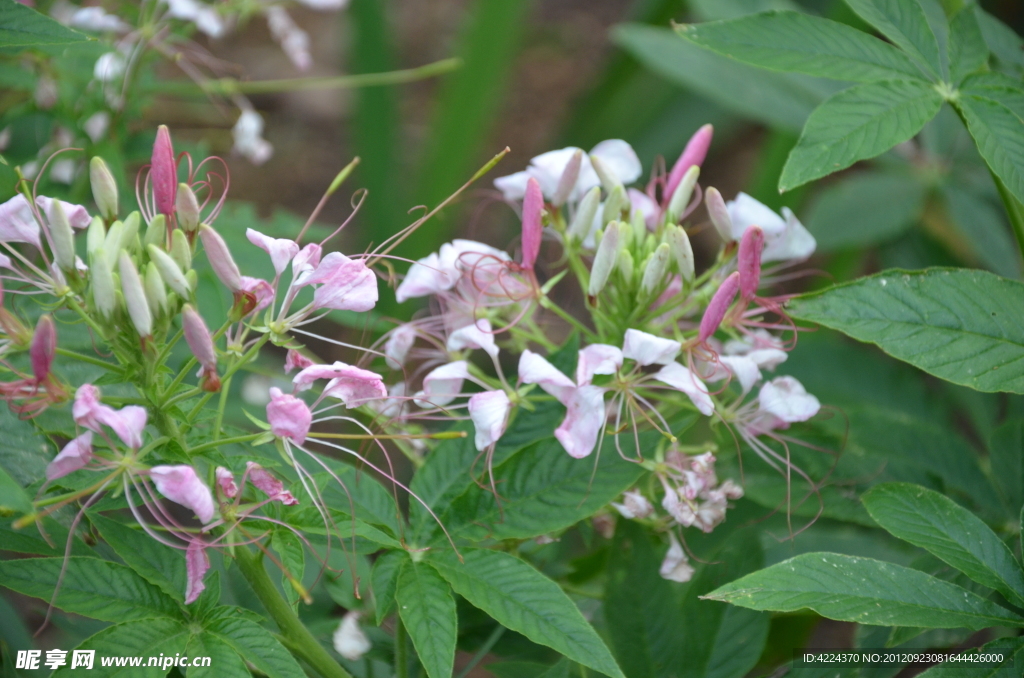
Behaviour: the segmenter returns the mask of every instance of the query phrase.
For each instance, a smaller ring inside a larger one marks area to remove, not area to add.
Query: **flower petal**
[[[624,357],[623,352],[617,347],[605,344],[592,344],[579,351],[576,372],[576,380],[578,385],[586,385],[591,383],[594,375],[609,375],[614,374],[621,368]]]
[[[567,376],[555,367],[543,357],[527,349],[521,354],[518,368],[519,378],[522,383],[539,385],[544,391],[553,396],[564,405],[567,405],[576,389],[576,384]]]
[[[502,390],[493,390],[474,394],[468,401],[468,408],[470,416],[475,428],[475,445],[478,451],[485,450],[498,441],[503,434],[507,425],[508,415],[512,406],[507,394]]]
[[[192,510],[202,523],[208,523],[214,516],[214,503],[212,495],[208,487],[200,480],[192,466],[186,465],[161,465],[150,468],[149,474],[159,492],[165,497]]]
[[[675,361],[665,366],[655,374],[654,378],[687,395],[698,410],[706,416],[710,416],[714,411],[714,404],[705,385],[697,375],[687,368]]]
[[[605,418],[605,410],[604,399],[605,389],[593,386],[582,386],[574,390],[566,406],[567,410],[566,417],[555,432],[555,436],[569,455],[575,458],[583,458],[591,454],[603,429]]]
[[[622,355],[644,366],[655,364],[665,365],[674,361],[681,349],[681,343],[674,340],[662,338],[634,329],[628,329],[625,334]]]
[[[300,250],[298,244],[291,240],[270,237],[249,227],[246,231],[246,238],[252,243],[269,254],[276,273],[280,275]]]

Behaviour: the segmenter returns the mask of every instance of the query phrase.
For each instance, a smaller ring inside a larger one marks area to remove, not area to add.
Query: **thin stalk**
[[[409,678],[408,665],[408,653],[406,639],[406,631],[400,615],[396,615],[396,623],[394,640],[395,646],[395,666],[396,678]]]
[[[87,363],[101,367],[111,371],[117,372],[121,371],[121,367],[98,358],[58,347],[56,350],[57,354],[74,359],[78,361]]]
[[[213,437],[215,442],[219,440],[223,423],[223,419],[228,397],[230,391],[231,379],[228,378],[223,381],[221,389],[221,395],[219,401],[217,415],[213,432]]]
[[[188,449],[187,454],[191,455],[224,445],[248,442],[256,439],[265,434],[265,430],[261,432],[213,441],[196,446]]]

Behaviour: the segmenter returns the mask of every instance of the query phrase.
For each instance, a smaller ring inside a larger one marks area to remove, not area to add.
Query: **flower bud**
[[[712,298],[705,311],[700,324],[698,338],[700,342],[704,342],[715,333],[723,320],[739,289],[739,272],[732,272],[723,282]]]
[[[165,125],[160,125],[158,129],[151,160],[150,178],[153,185],[154,197],[158,212],[170,217],[175,211],[177,185],[177,164],[169,131]]]
[[[638,210],[634,210],[631,215],[630,223],[632,235],[632,239],[638,249],[641,250],[647,244],[649,232],[647,228],[644,215]],[[653,251],[653,243],[650,250]]]
[[[560,178],[558,186],[552,199],[552,204],[557,207],[561,206],[570,198],[578,180],[582,161],[583,153],[582,149],[577,149],[571,157],[564,170]]]
[[[116,218],[118,213],[118,190],[116,182],[103,158],[95,155],[90,162],[90,181],[94,200],[102,216],[107,220]]]
[[[30,347],[30,357],[32,369],[36,382],[40,382],[48,378],[57,347],[57,340],[56,327],[52,317],[48,314],[44,314],[38,320]]]
[[[667,212],[669,223],[678,223],[682,218],[689,204],[692,197],[694,188],[700,173],[700,166],[694,165],[683,175],[674,192],[672,193]]]
[[[90,276],[93,298],[96,308],[104,318],[109,319],[113,316],[118,304],[112,270],[102,247],[92,255],[90,263]]]
[[[120,239],[121,249],[127,249],[133,252],[137,252],[141,249],[141,245],[138,239],[138,234],[141,221],[141,217],[138,211],[134,211],[123,221],[123,228]]]
[[[199,232],[211,267],[218,278],[233,293],[238,293],[242,291],[242,283],[240,271],[234,261],[226,244],[221,236],[216,231],[206,224],[200,224]]]
[[[623,225],[617,221],[612,221],[607,227],[602,236],[593,261],[588,289],[588,295],[597,296],[604,288],[613,269],[617,262],[620,243],[620,231]]]
[[[186,235],[182,230],[176,230],[172,232],[171,241],[170,255],[178,265],[182,271],[189,271],[192,267],[192,251]]]
[[[734,240],[732,233],[732,222],[724,200],[718,190],[713,187],[708,187],[705,192],[705,204],[710,218],[716,230],[722,239],[727,243]]]
[[[87,231],[87,256],[90,258],[103,251],[106,233],[104,223],[102,217],[96,216],[91,221]]]
[[[590,232],[600,204],[600,188],[595,186],[588,191],[578,204],[576,212],[568,228],[567,232],[571,241],[579,243],[585,240]]]
[[[108,263],[112,270],[117,264],[122,245],[122,236],[124,232],[124,223],[119,220],[112,223],[107,230],[103,247],[103,251]]]
[[[605,203],[602,215],[602,223],[606,224],[611,221],[620,219],[623,211],[629,212],[630,203],[625,190],[621,185],[611,191]]]
[[[144,246],[155,245],[165,248],[167,235],[166,228],[166,217],[161,214],[155,216],[150,222],[146,230],[143,242]]]
[[[184,183],[179,183],[176,197],[177,223],[186,233],[191,233],[195,231],[199,224],[200,220],[200,208],[195,195],[190,187]]]
[[[209,392],[215,392],[220,390],[221,383],[216,371],[217,359],[212,337],[206,325],[196,310],[191,305],[187,304],[182,308],[182,323],[185,340],[202,368],[202,388]]]
[[[627,285],[631,285],[633,279],[635,268],[635,264],[634,259],[629,249],[624,248],[620,248],[618,252],[617,261],[617,267],[624,280]]]
[[[668,267],[672,254],[670,246],[666,243],[662,243],[657,247],[655,251],[647,261],[641,283],[641,293],[644,295],[650,295],[656,292],[660,289],[662,281],[667,273]]]
[[[764,247],[764,235],[762,229],[755,225],[746,229],[740,242],[737,258],[737,266],[740,279],[740,294],[743,299],[750,299],[755,295],[760,284],[761,258]]]
[[[528,181],[522,208],[522,267],[532,270],[538,256],[542,237],[542,215],[544,203],[541,188],[537,180],[531,177]]]
[[[605,164],[599,157],[592,155],[590,157],[591,164],[601,181],[602,186],[609,195],[617,189],[626,190],[619,178]]]
[[[687,284],[693,281],[695,272],[694,256],[691,244],[685,230],[680,226],[671,223],[665,231],[665,242],[671,249],[679,273],[684,283]]]
[[[74,233],[60,200],[54,200],[49,211],[50,231],[55,262],[59,268],[65,271],[73,271],[75,267],[75,256]]]
[[[145,293],[150,308],[157,314],[167,313],[169,306],[165,284],[155,264],[151,260],[146,267],[144,279]]]
[[[690,139],[671,171],[666,182],[665,196],[674,196],[676,190],[684,175],[694,166],[698,167],[703,163],[713,137],[713,128],[712,124],[705,124]]]
[[[190,299],[192,289],[185,276],[172,257],[155,245],[149,245],[147,249],[152,263],[156,268],[164,282],[179,296],[183,299]]]
[[[147,301],[143,284],[135,265],[127,251],[121,250],[119,257],[119,269],[121,280],[121,287],[128,313],[139,335],[145,337],[152,335],[152,314]]]

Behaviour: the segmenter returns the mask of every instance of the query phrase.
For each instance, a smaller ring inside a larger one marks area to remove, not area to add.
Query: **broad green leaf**
[[[1024,317],[1024,285],[983,271],[938,268],[915,272],[895,270],[887,271],[795,299],[786,307],[793,317],[831,327],[859,340],[876,344],[888,353],[942,379],[986,392],[1003,391],[1024,393],[1024,338],[1020,330],[1020,319]]]
[[[0,407],[0,431],[4,432],[0,440],[0,464],[15,482],[25,487],[43,478],[47,464],[51,461],[56,452],[50,442],[37,434],[31,423],[20,419],[7,407]]]
[[[325,471],[315,475],[326,505],[369,524],[385,528],[393,535],[401,535],[400,517],[391,488],[384,485],[385,481],[378,481],[369,471],[358,469],[351,465],[325,458],[325,462],[330,468],[330,472]]]
[[[830,97],[812,113],[782,172],[779,182],[780,191],[786,191],[813,180],[844,169],[858,161],[874,157],[916,135],[937,114],[943,99],[931,84],[919,81],[885,81],[854,86]]]
[[[66,611],[101,620],[115,622],[152,617],[178,617],[180,613],[175,601],[126,566],[94,558],[76,556],[68,558],[55,606]],[[50,600],[59,577],[64,558],[34,558],[0,561],[0,585],[30,596]]]
[[[0,48],[25,47],[44,45],[61,45],[82,42],[89,40],[88,36],[68,28],[56,21],[14,0],[0,0]]]
[[[379,627],[395,605],[395,594],[398,576],[403,565],[409,558],[407,552],[400,550],[389,550],[380,555],[375,561],[371,573],[371,579],[375,608],[376,623]]]
[[[965,655],[999,653],[1004,654],[1004,660],[997,666],[980,666],[969,661],[950,661],[934,666],[919,674],[917,678],[1018,678],[1021,672],[1021,667],[1024,663],[1024,638],[1000,638],[991,641],[978,648],[971,648],[960,653]]]
[[[862,500],[872,517],[891,534],[926,550],[982,585],[997,590],[1017,605],[1024,605],[1024,574],[1009,549],[983,521],[942,494],[908,483],[886,483],[875,487],[863,496]]]
[[[306,674],[285,647],[267,630],[251,620],[229,616],[209,620],[205,627],[205,633],[214,636],[230,647],[240,656],[270,678],[305,678]]]
[[[936,80],[944,76],[938,42],[930,26],[924,11],[918,0],[846,0],[847,4],[863,19],[888,38],[923,67],[925,75]]]
[[[679,34],[691,42],[739,61],[766,69],[792,72],[844,81],[869,82],[893,79],[920,79],[920,71],[910,58],[888,43],[844,24],[802,13],[770,11],[733,20],[696,24],[684,24],[677,27]]]
[[[950,81],[957,86],[966,76],[982,68],[988,61],[989,51],[979,26],[973,4],[967,4],[950,20],[949,57]]]
[[[945,200],[950,218],[955,226],[962,234],[979,262],[1001,276],[1015,278],[1020,276],[1021,260],[1017,245],[1007,226],[1005,213],[990,201],[965,189],[957,181],[942,186],[942,196]]]
[[[124,524],[97,514],[90,514],[89,519],[99,531],[102,537],[125,563],[145,579],[158,587],[179,602],[183,600],[186,582],[185,560],[182,551],[176,551],[157,542],[143,532],[132,529]]]
[[[473,540],[530,538],[564,529],[589,516],[630,487],[643,472],[638,464],[626,462],[616,453],[610,440],[608,450],[598,458],[575,459],[566,454],[558,442],[551,438],[528,447],[494,470],[494,480],[499,496],[495,497],[486,476],[480,479],[485,486],[472,485],[439,516],[452,538]],[[651,444],[651,437],[643,436],[642,449]],[[437,532],[434,539],[444,539],[443,534]]]
[[[836,90],[830,82],[797,74],[767,72],[763,69],[741,63],[680,40],[672,29],[638,24],[619,24],[611,33],[612,40],[651,70],[670,81],[695,92],[739,114],[770,126],[795,131],[800,130],[813,109]]]
[[[251,674],[242,658],[236,653],[234,649],[216,636],[204,632],[192,636],[189,640],[186,649],[186,655],[191,658],[202,657],[210,657],[210,665],[205,667],[201,666],[189,666],[186,670],[186,678],[250,678]]]
[[[979,3],[971,3],[982,34],[989,49],[996,58],[1008,64],[1013,64],[1017,66],[1024,66],[1024,40],[1011,28],[981,8]]]
[[[817,241],[817,251],[826,252],[846,248],[870,246],[896,237],[914,224],[920,216],[924,206],[926,187],[918,178],[908,173],[866,172],[839,181],[822,190],[809,208],[805,222]]]
[[[1024,505],[1024,421],[1016,419],[1008,421],[997,428],[991,437],[989,448],[992,473],[1009,515],[1016,515]]]
[[[305,549],[298,536],[286,528],[278,527],[271,536],[271,546],[277,554],[282,566],[281,586],[288,601],[294,606],[298,605],[300,596],[291,580],[302,585],[305,568]]]
[[[963,92],[979,98],[990,100],[1008,108],[1020,118],[1024,118],[1024,84],[1019,80],[997,72],[983,72],[972,75],[962,83]]]
[[[550,647],[568,658],[613,678],[625,678],[607,647],[571,601],[556,583],[525,562],[507,553],[482,549],[466,549],[462,551],[463,564],[451,550],[439,550],[428,554],[429,561],[461,596],[507,628],[522,634],[534,642]]]
[[[458,622],[455,603],[450,586],[430,564],[407,559],[399,573],[395,594],[399,613],[412,641],[418,656],[429,678],[449,678],[453,671]]]
[[[48,516],[42,520],[42,530],[52,543],[48,543],[41,535],[39,528],[35,525],[16,530],[11,527],[12,520],[5,521],[0,524],[0,544],[3,544],[3,550],[32,555],[53,556],[63,556],[67,545],[68,532],[65,527]],[[93,552],[81,539],[77,538],[72,541],[71,555],[93,555]]]
[[[0,516],[14,515],[19,516],[33,512],[32,500],[21,485],[16,481],[0,465]]]
[[[93,668],[85,672],[85,675],[107,678],[158,678],[167,674],[171,668],[151,667],[146,665],[149,657],[157,657],[161,654],[172,657],[185,651],[190,633],[189,627],[177,620],[159,619],[142,619],[112,626],[84,640],[76,649],[96,651]],[[54,678],[72,678],[83,674],[83,668],[70,669],[71,654],[68,653],[68,663],[53,673]],[[121,660],[122,665],[103,666],[103,659],[108,659],[112,665]],[[141,660],[141,664],[131,665],[135,659]]]
[[[798,556],[741,578],[707,595],[709,599],[718,600],[753,609],[789,612],[808,608],[827,618],[871,625],[896,626],[916,626],[924,628],[964,628],[978,630],[997,625],[1024,626],[1024,618],[960,587],[919,571],[871,559],[827,553],[811,553]]]
[[[991,88],[973,92],[968,79],[958,101],[958,106],[986,164],[1003,182],[1008,190],[1019,200],[1024,200],[1024,120],[1015,108],[1018,98],[1011,92],[1004,93]]]
[[[689,0],[689,5],[702,21],[710,21],[740,18],[750,14],[771,10],[779,10],[800,11],[800,6],[791,0]]]

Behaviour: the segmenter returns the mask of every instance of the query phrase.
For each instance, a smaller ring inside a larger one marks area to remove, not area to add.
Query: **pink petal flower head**
[[[188,465],[160,465],[150,469],[150,477],[161,494],[172,501],[192,510],[202,523],[208,523],[214,516],[214,500],[208,487],[200,480],[193,467]]]
[[[762,386],[759,395],[759,410],[778,419],[779,423],[775,428],[786,428],[789,424],[806,421],[817,414],[820,409],[820,402],[815,396],[808,394],[800,382],[793,377],[783,376],[776,378]]]
[[[43,314],[39,319],[37,323],[30,348],[30,356],[33,373],[36,381],[41,382],[49,376],[57,345],[57,338],[55,322],[50,314]]]
[[[507,394],[502,390],[478,392],[469,398],[468,405],[469,414],[475,428],[475,445],[478,451],[486,450],[498,441],[503,434],[507,426],[508,416],[512,406]]]
[[[654,378],[687,395],[695,407],[706,416],[710,416],[714,411],[714,404],[708,392],[706,385],[691,370],[676,362],[670,362],[655,374]]]
[[[650,501],[638,491],[633,490],[623,493],[623,503],[618,503],[612,502],[612,506],[626,519],[642,519],[648,517],[654,512],[654,508]]]
[[[105,417],[103,423],[110,427],[127,446],[138,450],[142,445],[142,436],[147,420],[147,411],[143,406],[125,406],[119,410],[109,410],[112,414]]]
[[[176,201],[176,195],[178,183],[177,174],[177,164],[169,131],[166,125],[159,125],[152,153],[150,177],[153,184],[154,195],[158,212],[170,217],[174,213]]]
[[[538,256],[541,243],[542,231],[542,216],[544,201],[540,185],[535,178],[529,178],[522,208],[522,266],[532,270]]]
[[[219,233],[206,224],[201,224],[199,233],[211,267],[218,278],[234,295],[243,291],[241,275],[239,270],[231,255],[229,248]]]
[[[713,137],[713,125],[705,124],[691,137],[669,174],[666,183],[664,195],[666,200],[670,199],[686,172],[693,166],[701,166],[705,159]]]
[[[215,471],[216,481],[224,496],[228,498],[235,498],[238,494],[238,488],[235,482],[234,477],[230,470],[222,466],[218,466]]]
[[[249,227],[246,231],[246,238],[252,243],[269,254],[276,273],[280,275],[300,250],[298,244],[291,240],[274,238],[263,234]]]
[[[450,271],[442,270],[440,258],[438,253],[432,253],[426,257],[420,259],[412,265],[404,278],[396,290],[396,300],[401,303],[409,299],[435,294],[451,288],[454,284],[453,278],[457,279],[457,272],[454,268]]]
[[[92,384],[85,383],[77,389],[72,409],[73,418],[76,424],[97,432],[101,423],[98,415],[101,408],[108,407],[100,404],[100,390]]]
[[[295,505],[299,503],[297,499],[288,491],[284,489],[283,483],[268,471],[258,464],[251,462],[247,462],[247,470],[249,479],[255,486],[266,494],[270,500],[276,500],[285,505]]]
[[[453,331],[448,338],[446,346],[448,351],[452,352],[464,349],[482,349],[493,358],[497,356],[499,350],[495,342],[494,334],[489,319],[480,319],[466,326]]]
[[[204,577],[210,566],[210,562],[205,550],[205,544],[200,540],[195,538],[189,545],[186,551],[186,561],[187,581],[185,599],[185,605],[193,603],[205,589]]]
[[[37,196],[35,200],[37,206],[46,214],[48,221],[52,224],[54,220],[53,214],[54,204],[59,203],[64,213],[65,217],[73,228],[78,229],[83,229],[89,226],[91,221],[91,217],[85,207],[44,196]]]
[[[462,390],[464,380],[470,378],[467,361],[455,361],[436,368],[426,375],[423,380],[423,389],[416,397],[416,404],[422,407],[443,407],[460,395]]]
[[[294,396],[284,393],[276,387],[271,387],[269,391],[271,399],[266,408],[267,417],[274,435],[283,438],[287,438],[300,445],[304,443],[312,422],[312,415],[305,402]]]
[[[147,421],[147,410],[140,406],[128,406],[117,411],[99,401],[100,391],[91,384],[84,384],[77,389],[72,411],[74,422],[94,432],[101,432],[101,425],[109,426],[127,446],[137,450],[142,444],[142,434]]]
[[[595,375],[613,375],[621,368],[624,358],[623,352],[617,347],[605,344],[592,344],[579,351],[576,372],[576,380],[579,385],[589,385]]]
[[[693,567],[689,564],[688,559],[681,545],[673,533],[669,532],[670,547],[659,569],[660,576],[665,579],[682,583],[688,582],[693,576],[695,571]]]
[[[392,369],[399,369],[404,365],[409,352],[415,342],[417,335],[415,327],[407,323],[394,328],[390,333],[384,347],[384,352],[387,365]]]
[[[293,257],[291,262],[292,268],[293,285],[300,286],[305,284],[305,278],[311,274],[320,264],[322,251],[321,246],[315,243],[310,243],[305,246]]]
[[[0,205],[0,242],[10,243],[15,242],[25,242],[41,250],[41,229],[33,214],[31,207],[23,195],[19,194]]]
[[[92,432],[88,431],[68,442],[61,451],[48,465],[46,469],[46,476],[48,480],[55,480],[85,467],[92,458]]]
[[[583,386],[576,389],[568,403],[566,417],[555,432],[555,436],[569,455],[575,458],[583,458],[592,453],[603,428],[605,419],[605,410],[604,399],[605,389],[593,386]]]
[[[646,366],[654,364],[665,365],[675,360],[681,350],[680,342],[655,336],[635,329],[628,329],[625,334],[622,353],[624,357],[635,361],[642,366]]]
[[[546,392],[554,397],[564,405],[568,405],[577,387],[575,383],[543,357],[527,349],[521,354],[518,368],[519,380],[526,384],[537,384]]]
[[[750,299],[754,297],[760,284],[761,264],[761,258],[764,247],[764,232],[759,226],[753,226],[745,231],[740,242],[737,258],[737,266],[740,278],[740,294],[743,299]]]
[[[336,362],[335,366],[342,366],[337,371],[337,375],[329,381],[324,390],[322,395],[339,399],[344,403],[346,408],[358,407],[387,397],[387,390],[380,375],[370,371]]]
[[[332,252],[325,257],[314,272],[303,280],[303,285],[320,284],[314,293],[314,308],[319,309],[324,308],[362,312],[373,309],[378,299],[377,278],[362,259],[353,260],[338,252]]]
[[[284,370],[286,374],[297,368],[301,370],[316,364],[312,360],[294,349],[289,349],[286,354],[286,360],[284,366]]]
[[[265,280],[248,276],[241,276],[241,296],[244,297],[244,303],[241,310],[243,316],[261,311],[272,303],[274,298],[274,288]]]
[[[698,338],[700,342],[705,342],[714,335],[722,322],[739,289],[739,272],[732,272],[723,282],[713,296],[706,309],[700,324]]]

